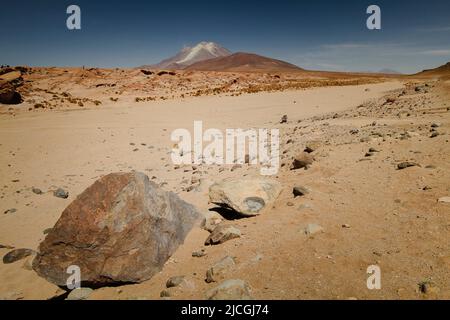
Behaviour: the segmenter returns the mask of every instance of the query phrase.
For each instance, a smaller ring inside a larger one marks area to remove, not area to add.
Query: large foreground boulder
[[[281,184],[277,181],[265,178],[245,178],[230,178],[214,184],[209,188],[209,196],[210,202],[223,207],[231,209],[244,216],[252,216],[260,214],[265,208],[270,207],[279,195],[281,191]]]
[[[131,172],[133,173],[112,173],[98,180],[75,199],[64,211],[54,227],[40,245],[38,254],[33,263],[33,269],[41,276],[59,286],[65,286],[68,277],[67,268],[72,265],[79,266],[81,273],[81,282],[83,286],[94,287],[113,284],[141,282],[150,278],[161,269],[164,264],[177,248],[184,241],[185,237],[200,216],[196,209],[173,193],[163,191],[143,173]]]

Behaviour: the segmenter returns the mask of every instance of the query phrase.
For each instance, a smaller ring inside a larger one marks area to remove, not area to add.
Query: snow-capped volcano
[[[182,69],[195,63],[198,62],[214,58],[223,57],[231,55],[230,51],[213,42],[201,42],[193,47],[185,47],[178,53],[174,56],[170,58],[166,59],[155,65],[153,67],[161,69]]]

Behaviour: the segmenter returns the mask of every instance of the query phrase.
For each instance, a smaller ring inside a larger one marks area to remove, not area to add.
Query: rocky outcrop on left
[[[16,89],[23,84],[23,80],[22,76],[21,71],[15,70],[11,68],[4,68],[0,70],[0,103],[5,104],[19,104],[22,102],[22,98],[20,94]]]
[[[200,216],[194,207],[180,199],[176,194],[162,190],[143,173],[133,172],[129,173],[112,173],[101,178],[79,195],[63,212],[60,218],[39,247],[39,252],[33,263],[33,269],[42,277],[59,286],[65,286],[68,277],[67,268],[72,265],[79,266],[81,273],[81,282],[84,287],[97,287],[107,285],[125,283],[138,283],[148,279],[161,270],[164,264],[183,241]]]

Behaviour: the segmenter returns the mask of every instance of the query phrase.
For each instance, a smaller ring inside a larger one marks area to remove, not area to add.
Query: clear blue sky
[[[39,0],[11,1],[1,0],[0,37],[0,64],[43,66],[71,66],[130,67],[154,63],[175,53],[186,45],[192,45],[202,41],[214,41],[233,51],[252,52],[288,61],[308,69],[355,71],[374,71],[389,68],[408,73],[438,66],[450,61],[450,0],[384,0],[380,1],[350,0],[335,1],[315,0],[240,1],[230,0],[189,1],[83,0]],[[366,27],[366,7],[371,4],[380,5],[382,12],[382,31],[369,31]],[[69,31],[66,27],[66,7],[71,4],[80,5],[82,13],[82,31]]]

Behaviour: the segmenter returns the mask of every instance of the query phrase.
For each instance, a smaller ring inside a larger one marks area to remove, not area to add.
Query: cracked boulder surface
[[[74,265],[80,268],[82,286],[95,287],[128,283],[137,283],[150,279],[155,273],[159,272],[164,264],[184,240],[190,230],[200,216],[195,207],[185,202],[173,193],[162,190],[143,173],[134,172],[130,173],[112,173],[101,178],[79,195],[63,212],[53,229],[39,246],[39,252],[33,262],[33,269],[42,277],[59,286],[64,287],[70,274],[66,272],[69,267]]]

